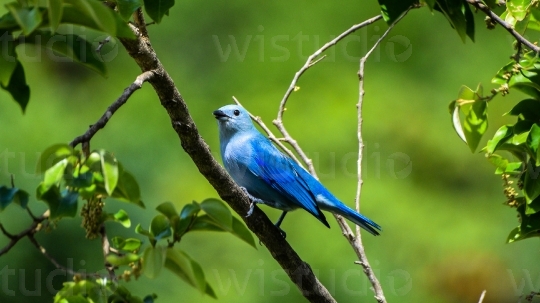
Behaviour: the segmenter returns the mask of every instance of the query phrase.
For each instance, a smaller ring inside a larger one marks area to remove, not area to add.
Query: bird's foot
[[[246,215],[246,218],[252,215],[253,212],[255,207],[256,203],[252,202],[250,203],[250,207]]]
[[[249,193],[245,187],[240,187],[243,192],[248,196],[251,202],[250,205],[250,207],[247,213],[246,217],[247,217],[251,216],[254,210],[255,205],[258,203],[264,203],[264,201],[253,196]]]

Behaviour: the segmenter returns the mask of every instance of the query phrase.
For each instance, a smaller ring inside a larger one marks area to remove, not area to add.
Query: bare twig
[[[482,11],[494,21],[499,24],[504,28],[520,43],[521,43],[536,53],[540,53],[540,47],[531,42],[525,38],[520,34],[509,24],[502,19],[496,14],[487,6],[480,0],[465,0],[470,4]]]
[[[482,303],[484,299],[486,294],[486,290],[483,290],[479,299],[478,303]]]
[[[10,249],[14,247],[17,242],[25,237],[31,237],[41,229],[41,223],[49,218],[49,211],[47,210],[42,216],[38,217],[34,217],[31,225],[26,229],[17,234],[12,234],[7,231],[4,226],[0,222],[0,230],[4,235],[10,239],[10,242],[0,250],[0,256],[6,254]]]
[[[105,44],[109,43],[111,40],[111,36],[109,36],[104,39],[105,40],[99,41],[99,42],[97,47],[95,51],[97,52],[95,53],[101,54],[101,50]]]
[[[355,201],[356,210],[360,212],[360,203],[361,191],[363,183],[362,174],[362,163],[364,146],[362,132],[363,118],[362,109],[365,92],[364,87],[364,74],[365,64],[367,60],[373,52],[380,44],[393,28],[412,8],[412,6],[391,24],[381,37],[377,40],[369,51],[360,59],[358,75],[359,79],[359,96],[357,106],[357,116],[358,122],[357,127],[358,147],[357,176],[358,180]],[[377,302],[381,303],[386,302],[383,290],[379,281],[370,265],[362,243],[360,230],[360,226],[356,226],[356,237],[346,237],[354,248],[359,258],[359,262],[356,263],[361,265],[373,288]],[[343,218],[339,218],[343,221]],[[344,233],[347,228],[345,228]]]
[[[383,15],[377,15],[361,23],[354,25],[350,28],[342,33],[332,40],[324,45],[312,54],[308,58],[304,65],[297,71],[293,79],[280,103],[277,117],[273,122],[281,133],[283,134],[284,140],[292,146],[298,153],[303,162],[307,165],[308,169],[313,173],[314,169],[312,161],[305,153],[299,152],[301,149],[297,142],[290,136],[283,124],[283,117],[288,99],[293,91],[297,88],[297,83],[299,79],[303,74],[307,70],[322,59],[325,57],[315,60],[323,52],[336,44],[341,40],[352,33],[361,28],[371,24],[381,19]]]
[[[150,80],[154,75],[154,71],[150,70],[143,73],[139,75],[136,79],[130,86],[126,88],[122,94],[114,103],[110,105],[102,116],[95,124],[91,125],[87,131],[82,135],[75,138],[70,144],[70,146],[74,147],[80,143],[89,142],[94,135],[101,129],[105,126],[114,113],[124,104],[125,104],[133,92],[141,88],[143,83]]]

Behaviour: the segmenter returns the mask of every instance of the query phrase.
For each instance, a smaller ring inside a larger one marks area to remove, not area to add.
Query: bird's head
[[[229,133],[231,134],[240,131],[246,131],[254,129],[254,127],[248,112],[242,107],[237,105],[226,105],[213,112],[213,114],[218,121],[218,124],[221,132]]]

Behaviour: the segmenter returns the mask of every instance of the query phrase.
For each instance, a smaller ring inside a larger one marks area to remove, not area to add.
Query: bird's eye
[[[233,113],[235,116],[239,116],[240,115],[240,111],[238,110],[234,110]]]

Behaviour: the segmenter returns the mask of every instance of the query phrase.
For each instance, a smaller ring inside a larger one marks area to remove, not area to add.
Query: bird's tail
[[[319,206],[321,209],[329,211],[340,215],[344,217],[367,231],[375,236],[379,235],[379,231],[381,230],[381,227],[373,221],[352,209],[346,205],[339,201],[330,202],[326,199],[323,199],[327,201],[320,201]]]

